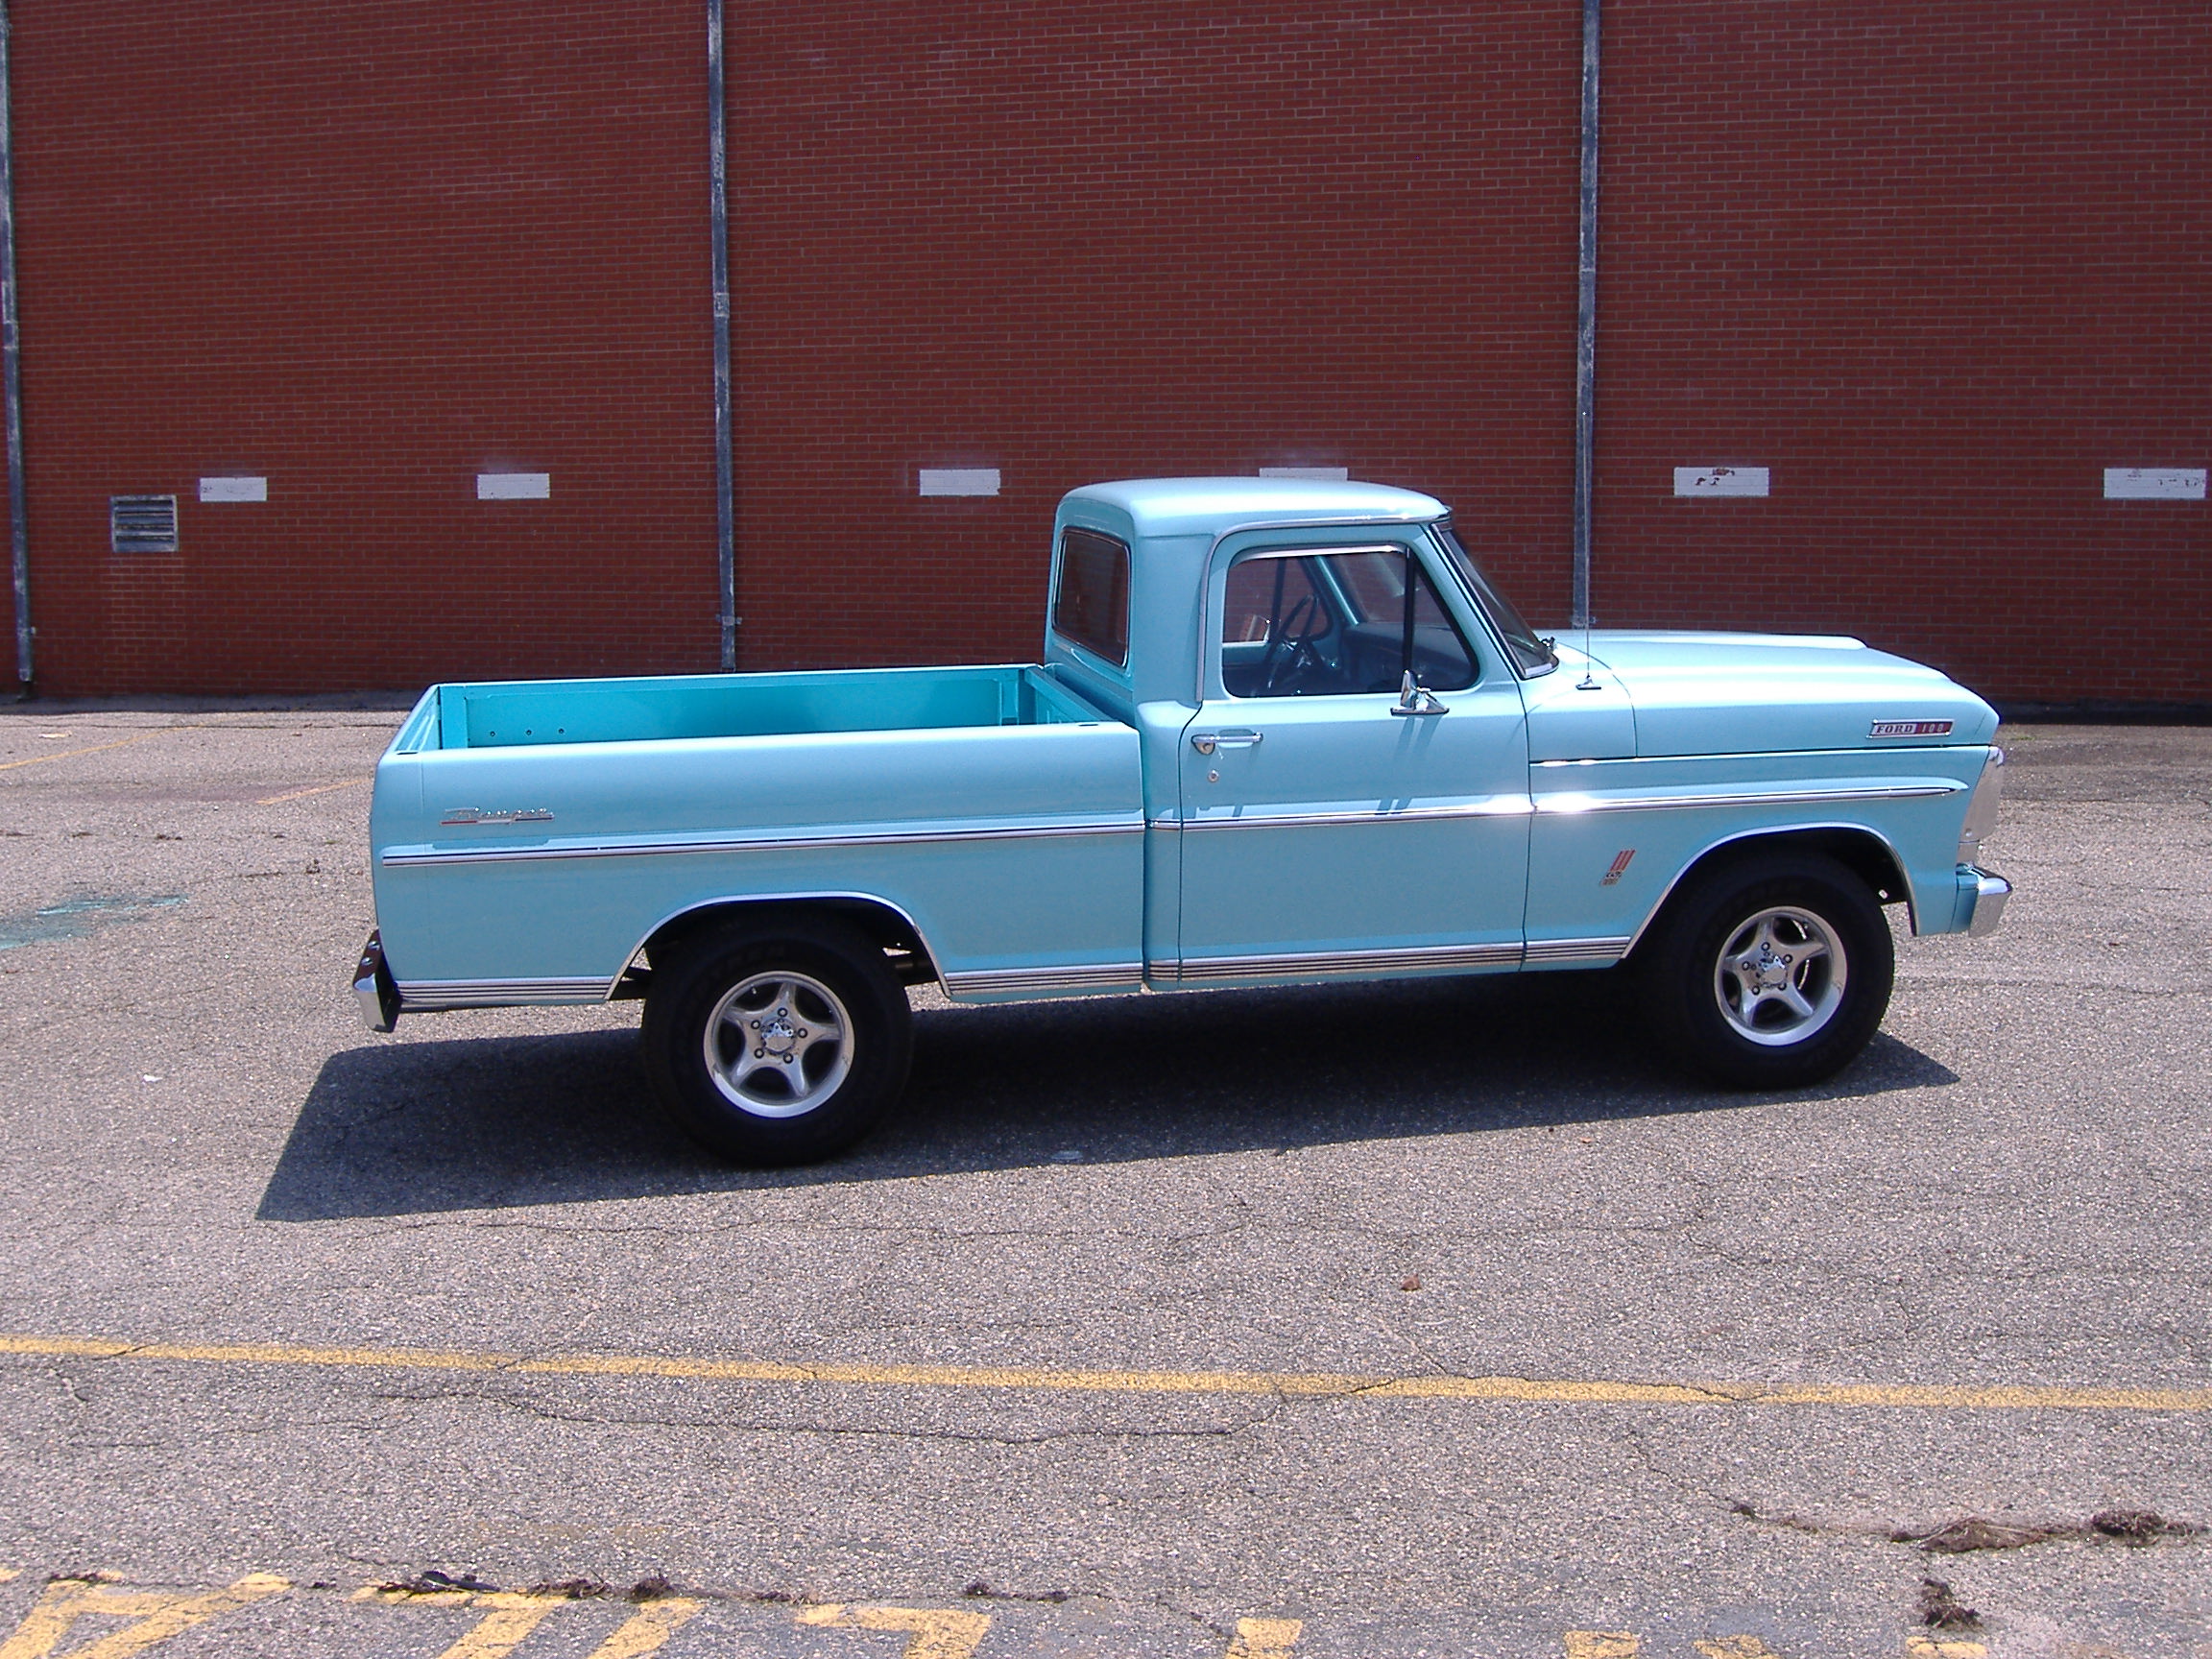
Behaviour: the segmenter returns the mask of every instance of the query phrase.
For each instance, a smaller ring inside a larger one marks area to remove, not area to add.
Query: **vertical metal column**
[[[14,250],[10,39],[11,23],[5,0],[0,0],[0,395],[4,395],[6,457],[9,479],[17,676],[27,694],[34,678],[33,630],[31,621],[19,362],[18,313]]]
[[[719,580],[720,664],[725,672],[736,668],[736,626],[734,549],[730,281],[728,248],[723,0],[707,0],[709,87],[714,405]]]
[[[1592,504],[1594,443],[1596,301],[1598,246],[1599,38],[1599,0],[1583,0],[1583,35],[1580,155],[1576,388],[1574,517],[1573,626],[1587,630],[1591,625]]]

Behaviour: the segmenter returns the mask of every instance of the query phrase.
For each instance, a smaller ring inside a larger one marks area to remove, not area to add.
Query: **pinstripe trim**
[[[386,849],[378,859],[387,868],[498,862],[584,859],[839,848],[1106,836],[1142,833],[1142,820],[1132,818],[997,828],[907,829],[846,831],[774,831],[672,840],[613,839],[566,844],[466,848],[408,847]]]

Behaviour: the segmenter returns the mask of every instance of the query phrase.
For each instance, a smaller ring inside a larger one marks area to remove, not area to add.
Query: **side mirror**
[[[1429,716],[1445,714],[1449,710],[1429,688],[1419,685],[1411,670],[1407,669],[1403,676],[1399,701],[1391,707],[1390,713],[1395,716]]]

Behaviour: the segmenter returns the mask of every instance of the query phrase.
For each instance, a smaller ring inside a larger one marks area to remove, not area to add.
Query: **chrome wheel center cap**
[[[1789,983],[1791,963],[1788,956],[1774,952],[1769,947],[1763,945],[1757,953],[1743,957],[1740,965],[1741,970],[1758,989],[1777,989]]]
[[[765,1053],[788,1060],[805,1032],[790,1020],[788,1009],[779,1009],[773,1016],[754,1019],[749,1022],[757,1035],[756,1042]]]

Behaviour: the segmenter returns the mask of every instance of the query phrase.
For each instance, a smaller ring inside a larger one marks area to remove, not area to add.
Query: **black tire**
[[[1791,1089],[1816,1082],[1839,1072],[1865,1048],[1887,1010],[1895,960],[1890,933],[1875,896],[1859,877],[1833,859],[1815,854],[1767,854],[1734,860],[1690,878],[1636,955],[1642,1005],[1654,1037],[1685,1068],[1730,1087],[1763,1090]]]
[[[643,1057],[654,1093],[676,1124],[708,1148],[736,1163],[764,1167],[805,1164],[832,1157],[854,1144],[878,1121],[903,1090],[911,1053],[911,1016],[903,990],[885,966],[882,950],[863,935],[827,919],[726,929],[695,938],[675,951],[665,968],[657,961],[642,1022]]]

